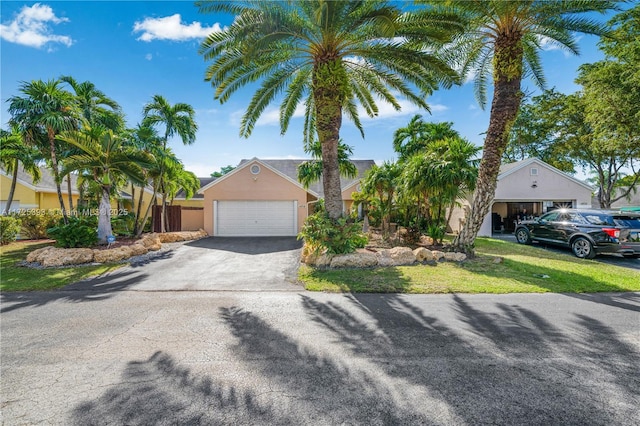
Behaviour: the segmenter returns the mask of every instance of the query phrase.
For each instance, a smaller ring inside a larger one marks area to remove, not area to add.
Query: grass
[[[4,292],[46,290],[56,289],[81,280],[115,270],[123,266],[122,264],[104,265],[93,266],[89,265],[58,268],[36,269],[16,265],[21,261],[25,260],[28,253],[34,250],[52,244],[35,241],[27,241],[25,242],[15,242],[0,247],[0,290]]]
[[[443,262],[431,265],[421,265],[365,269],[342,269],[338,270],[316,269],[304,266],[299,270],[299,279],[304,283],[307,290],[333,292],[468,293],[540,293],[544,292],[575,293],[640,291],[640,272],[591,260],[582,260],[571,255],[548,251],[535,246],[525,246],[505,241],[478,237],[476,241],[476,258],[461,263]],[[495,258],[503,258],[501,263],[494,263]]]

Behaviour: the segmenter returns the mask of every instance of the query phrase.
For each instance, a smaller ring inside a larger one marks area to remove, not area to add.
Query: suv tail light
[[[601,230],[610,236],[610,237],[614,239],[618,239],[620,235],[620,230],[612,228],[604,228]]]

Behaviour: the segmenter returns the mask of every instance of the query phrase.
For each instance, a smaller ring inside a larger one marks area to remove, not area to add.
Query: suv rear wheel
[[[595,258],[596,254],[592,244],[589,240],[583,237],[577,237],[572,241],[571,246],[573,252],[578,258],[591,259]]]

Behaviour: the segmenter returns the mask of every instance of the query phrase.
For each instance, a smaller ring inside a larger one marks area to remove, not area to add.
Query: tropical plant
[[[14,96],[8,99],[9,106],[8,110],[11,115],[10,124],[15,125],[27,144],[35,146],[47,153],[47,158],[53,172],[58,198],[64,221],[68,220],[60,186],[60,177],[58,159],[59,148],[56,143],[56,135],[61,132],[77,129],[79,125],[79,121],[73,95],[60,87],[61,80],[49,80],[45,82],[41,80],[35,80],[28,83],[23,82],[19,89],[23,96]]]
[[[59,136],[60,140],[77,148],[81,153],[66,158],[64,172],[85,170],[89,172],[100,186],[102,195],[98,215],[98,239],[100,243],[106,243],[108,236],[112,235],[111,220],[111,209],[110,200],[112,187],[119,176],[124,176],[131,181],[138,183],[144,182],[143,168],[152,166],[153,158],[146,152],[137,150],[127,145],[125,139],[111,130],[99,127],[86,127],[80,131],[65,132]]]
[[[162,139],[162,148],[166,152],[169,138],[177,135],[186,146],[195,143],[196,134],[198,127],[195,121],[195,112],[191,106],[185,103],[178,103],[171,105],[162,95],[154,95],[151,102],[147,103],[143,109],[143,125],[150,127],[164,127],[164,135]],[[165,186],[164,170],[164,163],[161,162],[160,177],[154,187],[153,199],[155,199],[159,188],[163,196],[162,211],[161,231],[165,233],[167,217],[166,213],[167,193]]]
[[[321,180],[323,168],[321,145],[317,140],[310,145],[305,147],[305,151],[312,156],[312,159],[303,162],[298,165],[298,179],[306,189],[313,183]],[[347,178],[354,178],[358,176],[358,171],[356,167],[349,159],[353,154],[353,148],[340,141],[338,147],[338,162],[340,170],[340,175]]]
[[[56,210],[41,210],[28,210],[22,211],[15,215],[21,222],[21,235],[26,238],[34,240],[46,238],[48,237],[47,230],[55,226],[62,218],[61,213]]]
[[[0,216],[0,245],[4,245],[9,243],[15,241],[20,231],[21,224],[19,219],[15,217],[11,216],[6,216],[2,215],[4,216]]]
[[[386,162],[381,166],[375,165],[368,170],[362,181],[362,188],[363,192],[376,198],[373,205],[379,209],[381,218],[381,226],[383,235],[386,239],[390,234],[390,224],[393,207],[394,197],[398,183],[398,179],[401,173],[401,170],[396,163]]]
[[[490,208],[493,199],[502,156],[508,139],[509,130],[516,118],[522,98],[521,82],[524,76],[530,76],[536,84],[543,86],[545,82],[538,53],[543,43],[555,45],[572,53],[578,54],[576,34],[581,33],[600,35],[606,33],[606,26],[583,14],[591,12],[603,13],[616,7],[617,1],[548,0],[509,1],[495,0],[478,1],[456,0],[443,0],[437,3],[447,10],[453,9],[465,20],[466,28],[448,47],[447,51],[449,60],[457,64],[463,76],[473,76],[476,96],[481,106],[485,106],[487,99],[486,92],[488,83],[493,82],[493,96],[488,130],[486,134],[476,190],[473,197],[470,216],[453,244],[457,249],[472,253],[475,239],[482,223]],[[434,1],[424,1],[431,9]]]
[[[2,129],[0,131],[0,162],[6,171],[11,174],[11,184],[4,211],[4,214],[8,214],[10,210],[16,188],[19,166],[32,177],[33,183],[38,183],[41,177],[41,171],[38,164],[40,158],[39,153],[36,149],[25,144],[22,135],[14,124],[9,131]]]
[[[447,138],[459,137],[459,133],[452,128],[453,123],[449,122],[435,123],[425,123],[420,115],[415,115],[410,121],[406,127],[397,129],[394,133],[393,143],[394,149],[399,155],[399,161],[403,161],[418,153],[426,150],[427,146],[431,143]]]
[[[368,240],[362,232],[361,226],[357,223],[347,218],[343,217],[336,220],[332,219],[328,216],[326,211],[319,211],[307,218],[297,239],[303,239],[311,251],[315,253],[342,254],[354,252],[357,248],[361,248],[365,246]]]
[[[96,231],[95,218],[91,216],[87,217],[74,217],[69,218],[66,223],[63,221],[56,226],[52,227],[47,230],[47,234],[52,238],[56,240],[56,246],[66,248],[89,247],[95,245],[98,240],[98,232]]]
[[[396,5],[380,1],[318,0],[299,2],[243,1],[201,1],[196,3],[202,12],[227,12],[236,16],[232,24],[224,30],[210,34],[202,44],[200,52],[211,63],[204,77],[215,89],[215,98],[224,103],[240,88],[257,81],[262,81],[249,104],[241,121],[240,136],[248,137],[267,106],[283,95],[280,105],[280,129],[285,134],[298,105],[305,104],[303,139],[307,146],[317,138],[321,146],[323,187],[328,216],[335,220],[342,215],[342,204],[338,148],[343,114],[364,134],[358,110],[358,102],[368,116],[374,117],[379,113],[375,98],[381,99],[399,110],[398,95],[428,110],[425,97],[441,85],[447,87],[457,80],[457,74],[434,53],[434,47],[450,41],[452,32],[460,26],[449,15],[435,14],[419,16],[402,12]]]

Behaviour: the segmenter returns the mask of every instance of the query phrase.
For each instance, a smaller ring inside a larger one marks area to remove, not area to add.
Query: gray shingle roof
[[[306,159],[257,159],[261,162],[277,170],[297,182],[297,169],[299,165],[305,161],[309,161]],[[341,188],[344,189],[364,177],[366,171],[376,164],[373,160],[350,160],[356,167],[358,171],[357,177],[352,179],[343,177],[341,177]],[[322,178],[321,180],[310,185],[309,189],[317,194],[321,197],[323,197],[323,193]],[[239,164],[239,166],[251,161],[253,159],[243,159]]]
[[[36,184],[34,184],[31,175],[23,170],[22,165],[18,169],[18,180],[33,186],[35,187],[37,192],[56,193],[56,187],[54,177],[49,168],[45,167],[40,167],[41,173],[41,180]],[[70,174],[71,179],[72,193],[77,193],[77,175],[73,174]],[[61,184],[62,191],[66,193],[67,184],[67,180],[66,176]],[[3,167],[1,171],[11,178],[11,174],[7,173]]]

